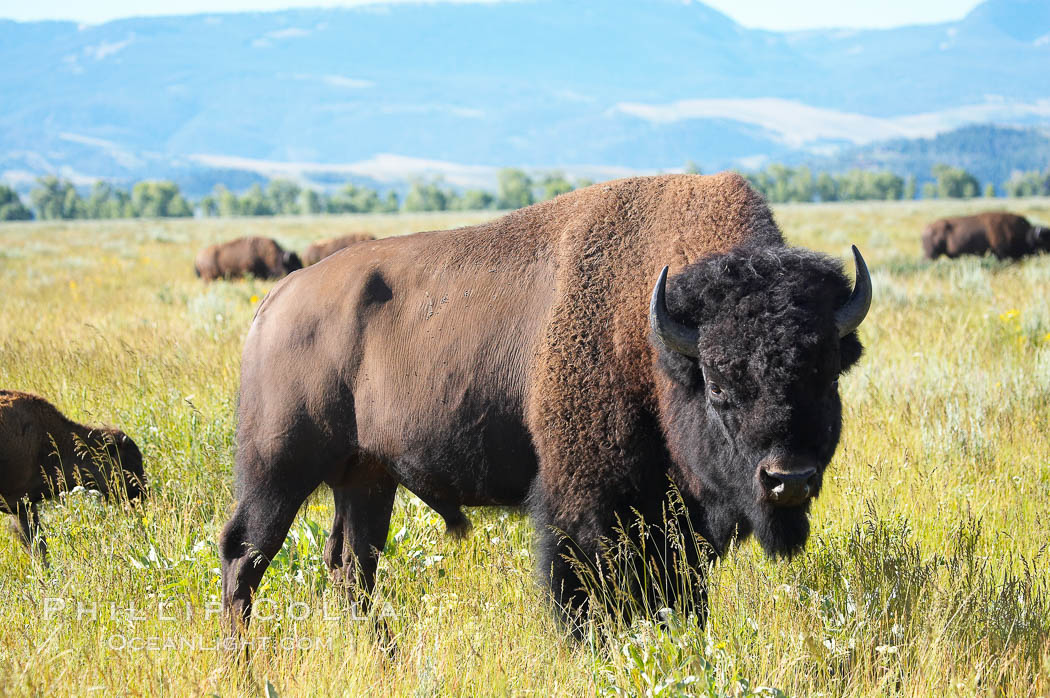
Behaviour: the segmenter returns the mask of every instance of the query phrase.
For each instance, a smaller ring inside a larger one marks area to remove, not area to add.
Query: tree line
[[[96,182],[85,198],[71,182],[50,175],[39,178],[29,197],[31,208],[26,206],[14,190],[0,183],[0,220],[99,219],[149,217],[308,215],[326,214],[415,212],[457,210],[516,209],[592,184],[583,178],[571,181],[557,171],[534,178],[521,169],[507,168],[499,171],[497,192],[480,189],[459,190],[440,179],[415,179],[402,200],[394,190],[382,194],[375,189],[350,183],[329,194],[301,186],[290,180],[274,179],[264,187],[256,184],[240,195],[220,185],[194,204],[183,196],[175,182],[160,179],[137,182],[129,191],[105,182]],[[932,180],[924,182],[919,192],[915,176],[903,178],[891,172],[853,169],[841,174],[813,173],[809,168],[772,164],[763,170],[743,175],[772,203],[952,198],[995,197],[998,189],[991,182],[982,187],[976,177],[964,169],[941,164],[932,167]],[[1050,167],[1045,171],[1015,172],[1001,187],[1006,196],[1050,196]],[[685,171],[699,172],[691,162]]]

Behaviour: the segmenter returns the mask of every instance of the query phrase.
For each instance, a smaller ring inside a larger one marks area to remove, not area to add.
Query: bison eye
[[[719,384],[709,381],[708,384],[708,391],[711,398],[714,402],[719,403],[724,402],[727,398],[727,394]]]

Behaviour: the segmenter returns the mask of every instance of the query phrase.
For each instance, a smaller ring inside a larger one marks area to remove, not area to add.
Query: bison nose
[[[817,469],[811,466],[795,470],[783,470],[763,464],[759,468],[758,478],[764,498],[776,507],[785,507],[796,506],[806,501],[813,493],[816,488]]]

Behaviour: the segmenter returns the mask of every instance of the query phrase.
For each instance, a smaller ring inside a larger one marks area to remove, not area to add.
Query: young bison
[[[286,251],[275,241],[269,238],[257,237],[244,237],[220,244],[208,246],[200,251],[195,258],[195,274],[206,281],[210,281],[220,278],[228,279],[239,278],[249,274],[262,279],[277,279],[303,267],[302,263],[298,255],[292,251]]]
[[[1027,219],[1018,215],[1000,212],[985,212],[978,215],[938,219],[926,227],[922,235],[923,254],[929,259],[935,259],[942,254],[952,258],[964,255],[984,256],[989,250],[999,259],[1018,259],[1037,252],[1050,250],[1050,228],[1031,225]]]
[[[356,233],[339,237],[321,240],[309,245],[304,252],[302,258],[305,267],[312,265],[352,244],[375,239],[374,235],[367,233]]]
[[[17,533],[30,550],[35,537],[41,556],[46,556],[46,546],[42,537],[37,538],[37,509],[40,502],[81,483],[110,495],[115,483],[129,499],[137,498],[145,485],[142,457],[137,445],[122,431],[109,427],[88,427],[68,419],[43,398],[28,393],[0,389],[0,496],[7,512],[18,516]],[[114,474],[114,466],[121,470]]]

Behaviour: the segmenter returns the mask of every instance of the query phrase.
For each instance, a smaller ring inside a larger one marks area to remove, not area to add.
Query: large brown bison
[[[538,566],[560,608],[571,618],[585,608],[595,586],[620,581],[600,560],[606,541],[638,514],[659,523],[672,485],[682,493],[685,522],[711,545],[708,553],[693,552],[687,563],[702,570],[707,555],[721,555],[735,536],[754,535],[770,555],[793,555],[808,539],[808,511],[841,435],[841,409],[837,381],[862,355],[856,330],[868,310],[871,288],[865,265],[856,250],[857,280],[854,289],[837,261],[816,253],[786,246],[762,198],[737,174],[634,178],[591,186],[472,227],[385,239],[354,248],[280,282],[262,302],[247,336],[243,355],[236,460],[236,509],[220,536],[223,600],[234,627],[249,620],[252,594],[305,498],[323,482],[334,491],[335,519],[323,556],[334,572],[370,591],[399,484],[417,495],[456,529],[464,526],[463,506],[526,505],[538,529]],[[646,527],[646,550],[662,556],[666,543]],[[669,600],[702,612],[706,601],[701,589],[693,598]],[[633,589],[644,604],[660,583]],[[568,560],[569,554],[592,565],[593,575]]]
[[[259,237],[245,237],[224,243],[209,246],[201,250],[195,258],[195,271],[198,277],[210,281],[220,278],[228,279],[237,278],[250,274],[260,279],[276,279],[302,268],[302,262],[295,252],[284,250],[274,239]]]
[[[933,222],[923,230],[922,242],[925,258],[934,259],[943,254],[952,259],[962,255],[973,255],[982,256],[990,250],[998,259],[1017,259],[1037,252],[1050,250],[1050,228],[1033,226],[1024,217],[1002,212],[986,212],[977,215],[945,218]]]
[[[373,234],[367,233],[358,233],[321,240],[310,244],[303,253],[302,259],[304,266],[310,266],[354,243],[376,239]]]
[[[18,516],[19,535],[26,546],[30,548],[35,537],[42,556],[46,554],[46,545],[42,537],[37,536],[37,508],[41,501],[81,484],[108,494],[119,491],[129,499],[139,497],[145,484],[142,456],[136,444],[122,431],[109,427],[89,427],[68,419],[44,398],[28,393],[0,389],[0,495],[7,512]]]

